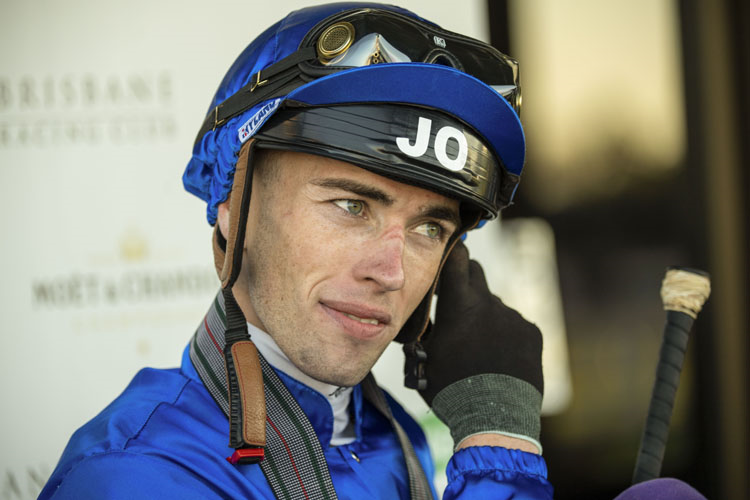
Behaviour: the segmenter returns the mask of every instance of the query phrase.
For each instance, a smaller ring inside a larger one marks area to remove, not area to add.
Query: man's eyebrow
[[[430,205],[421,210],[421,214],[425,217],[431,218],[433,219],[446,221],[452,223],[456,228],[460,227],[460,218],[457,211],[442,205]]]
[[[338,178],[324,178],[320,179],[312,179],[309,183],[322,187],[339,189],[353,193],[364,198],[367,198],[382,203],[387,206],[391,205],[395,202],[393,198],[381,190],[353,180]]]

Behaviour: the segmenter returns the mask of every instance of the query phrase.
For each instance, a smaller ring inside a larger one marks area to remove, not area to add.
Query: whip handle
[[[671,416],[688,342],[689,332],[695,320],[686,313],[675,311],[667,311],[667,319],[657,367],[656,377],[649,406],[646,423],[641,441],[633,477],[633,484],[659,477],[668,435]]]

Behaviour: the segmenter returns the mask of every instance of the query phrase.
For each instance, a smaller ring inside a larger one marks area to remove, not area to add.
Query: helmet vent
[[[354,39],[354,28],[352,24],[347,22],[341,22],[328,26],[320,36],[317,43],[318,56],[322,59],[330,59],[339,55],[347,50],[351,45]]]

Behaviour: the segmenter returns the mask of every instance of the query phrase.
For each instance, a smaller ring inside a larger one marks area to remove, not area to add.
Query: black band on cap
[[[392,104],[362,105],[342,105],[326,107],[296,107],[287,103],[287,107],[276,112],[257,135],[258,147],[311,153],[349,162],[385,176],[434,191],[470,204],[482,210],[487,218],[495,217],[504,203],[498,199],[502,169],[483,139],[466,124],[445,114],[426,108]]]

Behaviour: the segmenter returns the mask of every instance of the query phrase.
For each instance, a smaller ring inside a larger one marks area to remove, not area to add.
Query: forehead
[[[453,208],[458,209],[459,201],[433,191],[385,177],[348,162],[321,156],[298,152],[288,151],[272,151],[269,167],[275,170],[273,177],[282,180],[277,185],[290,189],[324,179],[339,178],[347,179],[382,190],[396,200],[413,203],[438,204]]]

